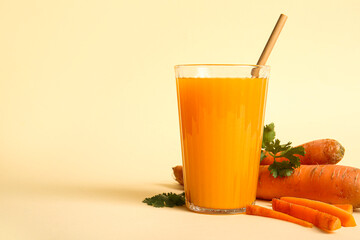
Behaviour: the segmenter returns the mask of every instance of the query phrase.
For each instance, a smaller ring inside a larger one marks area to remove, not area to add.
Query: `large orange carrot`
[[[351,214],[344,210],[330,204],[318,201],[306,199],[305,198],[287,197],[281,197],[280,200],[281,200],[303,206],[312,208],[313,209],[330,214],[339,218],[341,222],[341,225],[345,227],[351,227],[356,226],[356,223],[354,218]]]
[[[294,223],[307,227],[313,227],[313,224],[300,219],[294,217],[284,213],[273,210],[259,206],[255,205],[248,205],[246,208],[246,214],[250,215],[254,215],[266,217],[273,218],[290,222]]]
[[[272,199],[272,206],[274,210],[282,212],[311,223],[323,230],[328,231],[333,231],[339,229],[341,225],[340,219],[336,217],[326,213],[307,207],[291,203],[277,199]]]
[[[305,156],[298,156],[302,165],[316,165],[335,164],[339,162],[343,158],[345,151],[344,147],[337,141],[332,139],[320,139],[316,140],[302,144],[305,150]],[[261,165],[268,165],[272,164],[274,159],[267,153],[265,153],[266,157],[261,161]],[[287,158],[277,158],[277,162],[288,160]]]
[[[257,198],[262,199],[269,200],[286,196],[299,197],[311,199],[333,204],[351,204],[355,208],[360,207],[360,169],[338,165],[303,165],[296,169],[291,177],[275,178],[269,173],[268,166],[260,166],[259,171],[259,177],[257,189]],[[177,181],[183,186],[182,177],[183,175],[182,166],[176,166],[173,170]]]
[[[257,198],[269,200],[286,196],[299,197],[326,202],[333,204],[350,204],[354,207],[360,207],[360,169],[345,166],[335,165],[303,165],[296,169],[292,175],[288,177],[279,178],[274,178],[270,173],[267,166],[260,166],[257,193]]]
[[[350,204],[332,204],[335,206],[346,211],[351,214],[353,213],[353,206]]]

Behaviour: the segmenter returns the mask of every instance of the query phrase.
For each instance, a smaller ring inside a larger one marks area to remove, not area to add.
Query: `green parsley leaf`
[[[300,166],[300,159],[297,155],[305,156],[304,148],[300,146],[298,147],[292,147],[290,142],[285,144],[281,144],[280,140],[275,138],[275,132],[274,127],[275,129],[274,123],[270,124],[265,126],[264,129],[264,133],[263,138],[261,155],[260,160],[263,160],[265,157],[265,151],[274,158],[274,162],[268,168],[270,172],[274,178],[278,177],[284,177],[291,176],[296,168]],[[276,159],[279,158],[287,158],[287,161],[277,162]]]
[[[268,152],[274,157],[277,153],[289,150],[291,147],[291,142],[289,142],[285,144],[280,144],[280,140],[279,139],[275,139],[275,140],[270,142],[265,145],[265,150]]]
[[[265,152],[266,151],[262,150],[261,151],[260,161],[262,161],[266,156]]]
[[[300,159],[297,155],[305,156],[305,149],[301,146],[295,147],[291,147],[291,141],[286,144],[280,144],[280,142],[277,138],[274,142],[268,144],[265,148],[274,159],[274,161],[268,168],[274,178],[279,177],[277,176],[283,177],[287,177],[293,174],[294,170],[300,166]],[[288,161],[277,162],[275,158],[282,158],[288,158]]]
[[[185,203],[185,193],[177,194],[170,192],[171,193],[167,193],[159,194],[149,198],[145,198],[143,201],[143,203],[145,203],[154,207],[160,208],[161,207],[166,207],[183,206]]]
[[[263,137],[262,148],[266,148],[265,147],[268,143],[273,141],[275,138],[275,134],[276,136],[274,129],[275,128],[274,123],[271,123],[267,125],[264,128],[263,133]]]
[[[297,156],[295,155],[299,155],[304,156],[305,154],[305,152],[304,147],[300,146],[296,147],[293,147],[281,153],[279,157],[284,157],[288,159],[289,159],[290,163],[296,168],[300,166],[300,158]]]
[[[292,175],[293,171],[294,168],[291,165],[289,161],[284,161],[280,162],[274,161],[268,168],[270,172],[274,178],[279,177],[277,176],[283,177]]]

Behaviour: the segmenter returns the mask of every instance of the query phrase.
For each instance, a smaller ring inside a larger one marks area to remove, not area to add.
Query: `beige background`
[[[346,237],[354,240],[359,228],[343,229],[332,235],[326,235],[316,230],[306,229],[273,220],[238,216],[210,216],[193,214],[182,209],[157,209],[146,206],[140,202],[144,197],[165,191],[181,191],[171,178],[171,167],[181,163],[180,142],[173,66],[182,63],[255,63],[280,13],[290,16],[268,63],[272,67],[265,123],[275,122],[278,137],[285,141],[290,140],[297,144],[320,138],[335,138],[346,147],[346,155],[341,164],[360,167],[358,152],[360,85],[358,74],[360,49],[360,4],[359,0],[247,1],[230,0],[216,1],[169,0],[99,1],[7,1],[1,0],[0,5],[0,163],[1,174],[0,217],[2,239],[153,239],[183,239],[190,236],[211,239],[238,239],[242,232],[261,238],[275,236],[279,239],[288,239],[287,233],[299,231],[293,237],[300,239],[307,237],[327,238]]]

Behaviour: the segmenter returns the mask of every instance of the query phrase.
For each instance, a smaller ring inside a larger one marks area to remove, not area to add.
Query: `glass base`
[[[246,207],[233,209],[218,209],[206,208],[197,206],[192,203],[191,203],[186,200],[186,205],[188,209],[194,212],[208,214],[236,214],[243,213],[246,211]],[[254,202],[250,204],[252,205],[255,204],[255,200]]]

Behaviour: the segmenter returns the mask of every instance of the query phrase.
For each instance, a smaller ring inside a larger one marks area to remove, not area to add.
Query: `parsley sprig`
[[[279,176],[282,177],[286,177],[292,175],[295,169],[300,166],[300,159],[297,155],[304,156],[305,152],[304,148],[301,146],[295,147],[291,147],[291,141],[285,144],[281,144],[279,139],[275,139],[275,132],[274,127],[275,129],[274,123],[265,126],[264,128],[262,148],[261,155],[261,160],[265,159],[265,151],[269,153],[269,155],[273,157],[274,161],[268,168],[273,177],[275,178]],[[276,161],[277,158],[285,158],[289,159],[281,162]]]
[[[149,198],[146,198],[142,201],[145,203],[152,206],[159,208],[164,207],[168,207],[181,206],[185,204],[185,193],[177,194],[170,192],[171,193],[167,193],[159,194]]]

